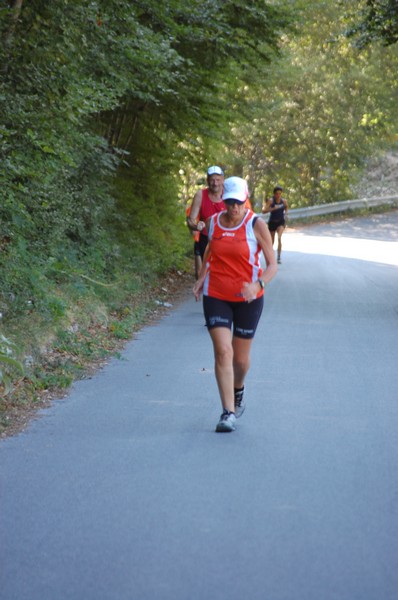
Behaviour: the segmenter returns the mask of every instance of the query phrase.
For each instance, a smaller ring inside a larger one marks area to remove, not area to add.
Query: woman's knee
[[[250,352],[253,339],[247,339],[239,338],[235,337],[233,343],[233,348],[234,352],[233,361],[235,370],[239,369],[243,371],[247,371],[250,365]]]
[[[214,345],[214,352],[215,358],[218,363],[232,363],[233,357],[233,349],[231,343],[224,342],[220,342]]]
[[[238,372],[247,372],[250,366],[250,359],[249,355],[244,355],[246,356],[240,356],[238,357],[234,356],[233,361],[234,370]]]

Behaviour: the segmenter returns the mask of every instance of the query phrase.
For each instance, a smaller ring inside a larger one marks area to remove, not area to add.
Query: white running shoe
[[[233,432],[236,428],[236,418],[234,412],[228,412],[225,408],[216,427],[216,432]]]
[[[239,418],[243,413],[246,407],[246,403],[243,396],[244,396],[244,389],[242,389],[234,392],[235,398],[235,414],[236,418]]]

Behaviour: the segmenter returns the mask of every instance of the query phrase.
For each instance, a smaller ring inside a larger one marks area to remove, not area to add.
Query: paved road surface
[[[189,299],[157,324],[146,328],[126,347],[122,360],[115,360],[92,379],[76,383],[69,397],[54,404],[22,434],[1,442],[0,599],[10,600],[395,600],[398,596],[398,217],[398,213],[286,232],[282,267],[267,291],[266,307],[253,348],[252,368],[247,384],[248,407],[234,434],[215,434],[214,428],[220,413],[210,344],[199,305]]]

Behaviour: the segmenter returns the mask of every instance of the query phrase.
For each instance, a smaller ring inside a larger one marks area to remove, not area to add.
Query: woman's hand
[[[199,278],[195,283],[193,287],[193,293],[197,302],[200,300],[202,289],[203,291],[204,279],[205,278]]]
[[[250,302],[256,299],[257,295],[259,291],[260,287],[259,283],[256,281],[257,282],[252,282],[250,283],[246,282],[244,283],[241,291],[242,297],[243,297],[245,301]]]

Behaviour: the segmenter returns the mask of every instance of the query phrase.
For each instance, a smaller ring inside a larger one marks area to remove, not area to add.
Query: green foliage
[[[389,46],[398,42],[398,3],[394,0],[367,0],[359,3],[361,8],[358,13],[358,2],[355,2],[354,15],[354,24],[346,32],[347,38],[353,38],[355,46],[363,48],[374,42],[380,42],[385,46]],[[343,9],[347,10],[346,4]]]
[[[182,161],[188,161],[187,147],[196,148],[190,155],[198,162],[199,148],[209,147],[207,140],[221,139],[237,107],[225,105],[225,94],[238,67],[246,70],[271,59],[277,49],[278,30],[288,25],[287,11],[260,0],[248,5],[240,0],[224,2],[174,1],[87,0],[77,3],[70,0],[55,0],[49,3],[34,0],[23,2],[18,12],[0,11],[0,34],[5,43],[0,46],[0,66],[3,75],[0,85],[0,187],[3,197],[0,206],[0,267],[4,283],[0,292],[0,302],[7,319],[30,307],[59,319],[65,310],[54,298],[53,286],[72,274],[110,283],[125,271],[125,264],[157,272],[177,265],[188,250],[183,210],[179,207],[178,171]]]
[[[396,48],[359,52],[351,46],[342,33],[347,24],[334,4],[321,1],[310,6],[303,5],[299,36],[285,37],[283,58],[270,68],[266,88],[259,89],[254,85],[248,87],[246,91],[252,118],[234,130],[236,140],[231,149],[241,158],[259,208],[264,195],[269,195],[276,182],[283,186],[292,206],[303,206],[351,198],[351,185],[358,170],[368,156],[394,138],[398,116],[396,100],[398,57]]]

